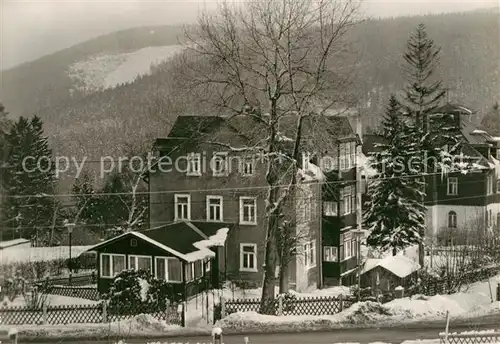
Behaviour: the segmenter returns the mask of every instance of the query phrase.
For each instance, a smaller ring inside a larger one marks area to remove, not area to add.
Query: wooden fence
[[[356,302],[354,298],[350,297],[345,297],[341,295],[340,297],[309,297],[279,296],[272,302],[265,306],[265,314],[271,314],[288,316],[295,315],[309,315],[313,316],[328,315],[333,315],[341,312],[345,309],[349,308],[352,304]],[[231,300],[224,300],[216,307],[214,319],[219,319],[236,312],[260,312],[260,299],[235,299]]]
[[[496,331],[478,331],[480,332],[462,333],[452,333],[447,335],[444,333],[440,333],[440,344],[464,344],[487,343],[500,343],[500,332]]]
[[[54,306],[46,306],[40,309],[35,309],[27,307],[12,307],[0,308],[0,325],[33,325],[48,324],[52,325],[59,324],[70,324],[109,323],[129,319],[137,315],[146,313],[160,320],[164,320],[168,323],[184,326],[184,311],[179,312],[177,306],[168,307],[167,311],[147,312],[139,310],[134,314],[121,315],[119,314],[108,314],[106,304],[102,302],[98,304]]]
[[[63,296],[79,298],[96,301],[100,300],[100,294],[96,287],[89,287],[67,286],[59,286],[53,285],[55,286],[49,286],[47,292],[49,294]]]

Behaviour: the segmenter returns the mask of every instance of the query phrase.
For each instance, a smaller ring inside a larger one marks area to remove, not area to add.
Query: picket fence
[[[486,332],[466,333],[453,333],[447,335],[443,333],[440,334],[440,344],[465,344],[488,343],[500,343],[500,332],[495,331],[484,331]]]
[[[325,297],[299,297],[279,296],[265,306],[264,310],[266,314],[271,314],[288,316],[297,315],[309,315],[313,316],[328,315],[333,315],[339,313],[348,308],[356,302],[355,298],[341,295],[338,297],[331,296]],[[233,299],[231,300],[222,300],[220,307],[220,315],[216,316],[223,318],[230,314],[238,312],[261,312],[261,299]]]
[[[171,324],[185,326],[184,311],[179,311],[177,307],[170,307],[165,311],[153,312],[137,310],[134,314],[121,315],[108,313],[106,303],[102,302],[94,305],[75,305],[53,306],[45,306],[40,309],[35,309],[27,307],[10,307],[0,308],[0,325],[31,325],[48,324],[52,325],[59,324],[71,324],[108,323],[126,320],[140,314],[147,314]]]
[[[95,301],[100,301],[100,294],[96,287],[92,287],[64,286],[53,285],[48,287],[47,293],[49,294],[63,296],[79,298]]]

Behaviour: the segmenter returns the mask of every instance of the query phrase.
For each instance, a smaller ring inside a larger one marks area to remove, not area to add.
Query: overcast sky
[[[199,10],[205,7],[209,9],[215,7],[216,0],[180,0],[176,1],[168,0],[135,0],[110,1],[100,0],[33,0],[29,1],[17,0],[0,0],[2,7],[0,11],[0,45],[0,69],[6,69],[81,42],[99,35],[122,29],[145,25],[153,25],[176,24],[193,22]],[[463,11],[496,6],[499,0],[364,0],[363,9],[366,15],[378,17]]]

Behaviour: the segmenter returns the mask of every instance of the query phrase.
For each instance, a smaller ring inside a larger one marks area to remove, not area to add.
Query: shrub
[[[177,301],[177,297],[174,294],[173,286],[165,281],[155,279],[148,271],[143,271],[125,270],[116,276],[110,288],[109,293],[103,297],[108,303],[108,309],[110,314],[129,315],[144,313],[150,313],[160,311],[166,311],[173,301]]]

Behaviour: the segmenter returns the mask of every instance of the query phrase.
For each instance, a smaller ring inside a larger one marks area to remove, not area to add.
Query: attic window
[[[137,239],[131,239],[130,242],[130,246],[133,247],[137,247]]]

